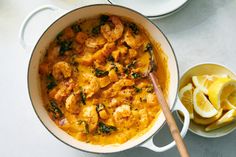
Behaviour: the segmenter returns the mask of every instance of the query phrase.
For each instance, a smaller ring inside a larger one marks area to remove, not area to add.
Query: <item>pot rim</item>
[[[32,95],[30,91],[30,78],[29,80],[30,74],[30,67],[33,55],[37,46],[44,35],[49,29],[49,28],[64,17],[71,13],[80,9],[92,7],[101,6],[112,6],[125,9],[129,11],[133,12],[139,15],[143,18],[145,18],[149,22],[156,27],[164,37],[171,49],[174,57],[176,66],[177,74],[177,88],[175,92],[175,96],[173,104],[170,109],[172,111],[176,103],[178,96],[177,97],[178,92],[179,82],[179,70],[178,61],[176,55],[172,46],[170,42],[166,36],[160,28],[152,21],[147,17],[139,12],[134,10],[120,5],[112,4],[91,4],[93,5],[88,5],[76,8],[69,11],[61,15],[48,26],[43,32],[40,36],[33,48],[32,47],[30,58],[28,63],[27,78],[27,84],[28,94],[34,111],[40,121],[47,130],[56,138],[63,143],[69,146],[74,149],[89,153],[97,154],[101,154],[101,152],[97,152],[85,150],[81,148],[76,147],[64,141],[59,137],[56,135],[46,126],[37,112],[35,106],[33,105],[33,101],[31,95]],[[165,119],[163,123],[153,134],[152,134],[148,137],[142,142],[140,142],[140,143],[128,148],[120,150],[116,150],[112,152],[103,152],[103,154],[110,154],[127,150],[141,145],[157,134],[160,129],[165,125],[166,121]]]

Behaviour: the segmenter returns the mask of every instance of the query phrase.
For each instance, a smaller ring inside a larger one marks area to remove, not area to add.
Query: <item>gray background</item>
[[[0,112],[0,157],[12,157],[21,156],[28,157],[33,156],[37,157],[46,156],[65,156],[84,157],[101,156],[114,157],[122,156],[151,157],[155,156],[170,157],[179,156],[176,147],[164,153],[156,153],[144,148],[135,148],[119,153],[107,155],[95,155],[83,152],[73,149],[57,140],[46,130],[37,118],[31,106],[27,91],[26,80],[27,68],[30,52],[25,51],[19,44],[18,39],[18,34],[20,25],[28,13],[37,7],[46,4],[54,4],[63,8],[67,9],[86,4],[107,2],[102,0],[98,1],[74,0],[40,0],[34,1],[20,0],[1,0],[0,3]],[[235,72],[236,70],[236,44],[235,40],[236,34],[236,0],[192,0],[179,12],[173,15],[163,19],[155,21],[165,33],[172,44],[178,59],[181,74],[190,67],[196,64],[206,62],[214,62],[222,64],[228,67]],[[236,151],[235,147],[236,145],[236,132],[220,138],[214,139],[209,139],[203,138],[188,132],[185,141],[192,157],[235,157]],[[26,31],[27,35],[27,42],[35,42],[44,28],[48,25],[43,22],[45,15],[50,19],[49,14],[42,13],[37,19],[32,21],[28,28],[31,31]],[[156,139],[158,145],[166,144],[171,141],[168,129],[166,126],[157,134]]]

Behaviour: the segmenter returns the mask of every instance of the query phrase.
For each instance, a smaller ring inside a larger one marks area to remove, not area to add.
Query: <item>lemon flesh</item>
[[[182,88],[180,89],[179,93],[179,97],[182,103],[186,108],[188,111],[190,115],[190,119],[193,119],[194,118],[193,109],[193,85],[190,83],[188,84]]]
[[[203,93],[200,88],[195,88],[193,94],[193,104],[195,112],[201,116],[201,117],[206,118],[210,118],[216,115],[218,112],[207,98]]]
[[[228,96],[229,97],[221,102],[221,107],[225,110],[227,110],[236,109],[236,91],[234,92]]]
[[[214,82],[219,78],[226,78],[229,76],[225,75],[220,76],[222,75],[200,75],[198,76],[194,76],[192,77],[192,81],[196,88],[197,87],[201,89],[201,90],[204,94],[208,94],[208,90],[209,88],[213,83]]]
[[[234,109],[232,109],[230,110],[223,115],[222,117],[215,122],[205,128],[205,131],[209,131],[217,129],[222,127],[230,123],[234,120],[235,120],[236,116],[236,110]]]
[[[208,125],[214,122],[219,119],[222,115],[223,111],[223,109],[220,109],[216,115],[210,118],[203,118],[196,113],[194,113],[194,117],[193,121],[198,124],[204,125]]]
[[[221,102],[222,102],[228,98],[235,90],[236,92],[236,80],[234,80],[227,78],[221,78],[219,79],[218,79],[214,82],[213,83],[210,87],[208,92],[209,98],[209,99],[215,108],[218,109],[221,107]],[[233,97],[235,97],[234,95]]]

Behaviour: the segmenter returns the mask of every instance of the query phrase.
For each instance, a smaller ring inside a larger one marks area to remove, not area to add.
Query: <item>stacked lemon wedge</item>
[[[232,79],[228,76],[208,75],[202,75],[198,76],[193,76],[192,81],[180,89],[179,93],[179,97],[184,106],[186,107],[190,114],[190,118],[196,123],[205,126],[205,131],[210,131],[224,126],[236,120],[236,80]]]

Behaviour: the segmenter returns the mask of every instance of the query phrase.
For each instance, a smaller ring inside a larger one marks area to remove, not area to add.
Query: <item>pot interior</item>
[[[123,7],[111,5],[107,5],[96,5],[88,6],[73,10],[67,13],[54,22],[43,34],[40,38],[35,47],[32,54],[29,65],[28,74],[28,85],[30,97],[34,108],[39,118],[45,126],[52,134],[63,142],[75,148],[90,152],[103,153],[107,153],[116,152],[128,149],[133,147],[145,141],[155,133],[161,128],[165,121],[164,115],[161,111],[161,113],[153,126],[143,135],[137,138],[134,138],[123,144],[119,145],[108,145],[106,146],[94,145],[78,141],[59,128],[49,117],[47,112],[44,107],[42,98],[41,97],[40,81],[39,79],[38,68],[40,61],[43,57],[46,49],[51,41],[55,38],[57,34],[67,26],[73,23],[79,19],[83,19],[93,17],[97,15],[104,14],[111,14],[119,16],[125,17],[142,26],[150,35],[152,39],[159,42],[168,59],[168,66],[170,77],[168,97],[168,102],[172,110],[175,102],[178,84],[178,71],[177,62],[174,53],[170,44],[166,38],[163,34],[152,22],[142,15],[137,12],[131,10]]]

